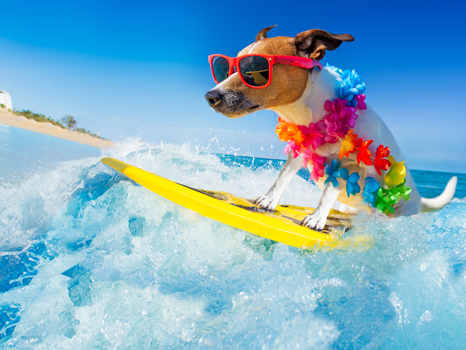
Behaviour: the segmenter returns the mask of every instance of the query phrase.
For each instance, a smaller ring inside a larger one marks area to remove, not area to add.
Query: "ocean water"
[[[15,182],[22,181],[27,177],[37,172],[54,168],[61,162],[67,160],[79,159],[85,157],[96,157],[100,155],[100,150],[94,147],[81,144],[18,128],[0,124],[0,183],[5,182]]]
[[[10,182],[6,177],[0,188],[0,348],[35,349],[403,349],[461,349],[466,342],[466,226],[465,175],[461,175],[457,197],[446,208],[433,213],[390,219],[365,214],[356,219],[355,227],[346,234],[365,234],[374,238],[374,246],[366,251],[305,251],[257,237],[206,218],[164,199],[131,182],[99,162],[100,156],[111,156],[193,187],[227,191],[250,198],[264,194],[277,178],[281,163],[277,161],[199,153],[193,146],[149,145],[137,140],[128,140],[96,155],[76,151],[74,160],[56,161],[33,172],[17,164],[10,169],[22,181]],[[316,206],[321,193],[303,173],[291,182],[282,202],[310,206]],[[423,193],[436,193],[444,186],[450,174],[415,172]]]

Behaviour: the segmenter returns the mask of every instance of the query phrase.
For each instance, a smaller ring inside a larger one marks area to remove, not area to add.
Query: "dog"
[[[327,113],[324,108],[325,101],[336,99],[336,89],[342,85],[341,77],[329,67],[322,68],[316,67],[309,69],[291,65],[278,63],[273,65],[273,75],[267,87],[261,89],[246,85],[245,76],[238,74],[239,67],[235,67],[227,77],[205,95],[206,100],[215,112],[219,112],[230,118],[238,118],[263,109],[275,111],[284,121],[299,126],[304,126],[321,121]],[[267,32],[275,26],[271,26],[260,31],[254,42],[239,52],[238,57],[257,54],[262,55],[303,57],[318,62],[324,57],[327,51],[335,50],[344,42],[350,42],[355,39],[349,34],[332,34],[323,30],[313,29],[300,33],[294,37],[267,37]],[[322,230],[332,207],[337,200],[341,202],[340,211],[347,212],[362,210],[371,210],[369,204],[363,201],[362,192],[349,196],[344,192],[345,182],[340,180],[337,187],[325,183],[325,175],[315,183],[324,191],[315,210],[304,218],[301,225],[317,230]],[[373,108],[368,105],[366,109],[356,111],[359,116],[352,131],[364,140],[374,140],[373,145],[369,148],[373,155],[377,145],[388,146],[391,154],[397,162],[403,162],[405,159],[393,135]],[[420,196],[408,167],[406,165],[406,186],[411,188],[410,201],[399,201],[394,207],[396,211],[391,217],[412,215],[421,212],[437,210],[447,205],[454,195],[457,181],[456,177],[451,178],[444,191],[438,198],[427,199]],[[333,143],[326,143],[316,148],[313,152],[329,162],[336,160],[351,173],[355,172],[360,175],[358,182],[360,189],[364,188],[364,177],[371,177],[384,186],[384,177],[377,172],[373,165],[368,166],[357,161],[355,154],[339,159],[339,151],[343,140]],[[267,193],[255,200],[255,204],[269,211],[274,211],[284,191],[303,164],[303,155],[295,156],[291,150],[276,181]],[[308,168],[312,173],[312,164],[308,163]]]

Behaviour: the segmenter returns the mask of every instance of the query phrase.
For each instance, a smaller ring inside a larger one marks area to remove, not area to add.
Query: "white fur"
[[[249,48],[248,54],[251,54],[256,47],[257,46],[261,43],[261,41],[257,41],[259,42],[256,42],[251,45],[250,46],[250,50]]]
[[[427,212],[436,210],[440,209],[450,202],[454,195],[456,187],[457,181],[457,177],[455,176],[449,180],[445,189],[441,195],[435,198],[421,198],[421,205],[420,212]]]
[[[326,68],[320,70],[315,68],[309,75],[307,85],[303,94],[298,100],[290,104],[271,108],[286,120],[297,125],[309,125],[323,119],[326,113],[324,109],[324,102],[336,98],[335,89],[343,83],[338,74]],[[391,132],[372,107],[368,106],[367,110],[357,110],[358,117],[354,129],[354,133],[364,140],[374,140],[369,149],[373,155],[377,147],[382,144],[390,147],[390,153],[398,162],[406,161],[396,141]],[[358,195],[347,197],[345,191],[339,196],[345,185],[345,181],[339,180],[340,185],[337,189],[331,185],[325,187],[323,177],[317,184],[324,191],[316,210],[303,220],[303,225],[320,230],[324,227],[327,217],[332,206],[338,198],[343,203],[352,207],[368,210],[368,205],[362,201],[362,190]],[[421,206],[425,210],[439,209],[447,204],[453,196],[457,180],[452,179],[443,194],[435,199],[421,199],[406,162],[405,164],[407,170],[406,185],[412,188],[411,197],[408,203],[402,200],[395,205],[396,215],[410,215],[419,213]],[[277,180],[270,190],[263,196],[257,199],[255,203],[269,210],[274,210],[281,196],[291,180],[299,170],[302,160],[301,156],[295,159],[290,154]],[[355,154],[351,154],[349,160],[345,157],[341,160],[337,157],[341,142],[333,144],[326,144],[318,148],[314,153],[327,158],[327,163],[336,158],[345,167],[349,168],[351,172],[357,171],[361,174],[360,187],[364,189],[364,178],[368,176],[374,177],[383,186],[384,182],[382,177],[378,175],[373,166],[357,165]],[[308,169],[312,171],[311,164]]]
[[[277,205],[280,198],[292,179],[301,168],[303,162],[303,158],[301,155],[294,159],[291,151],[288,156],[287,160],[278,177],[276,181],[269,191],[264,195],[258,198],[255,203],[268,210],[273,211]]]
[[[234,78],[238,73],[236,72],[232,74],[228,77],[228,78],[224,80],[220,83],[215,86],[211,91],[215,91],[218,90],[222,95],[225,91],[225,88],[224,90],[223,85],[227,83],[230,79],[234,79]],[[214,110],[217,114],[218,112]]]
[[[323,194],[318,205],[313,213],[305,217],[302,223],[305,226],[316,229],[321,230],[325,227],[326,220],[334,202],[336,201],[340,193],[344,186],[343,182],[341,180],[338,187],[334,187],[332,184],[324,188]]]

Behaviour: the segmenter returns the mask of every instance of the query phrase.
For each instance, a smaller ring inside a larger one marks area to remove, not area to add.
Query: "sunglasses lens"
[[[219,56],[215,56],[212,61],[212,65],[215,78],[220,83],[229,77],[229,62],[223,57]]]
[[[269,80],[269,64],[266,58],[259,56],[249,56],[240,60],[239,67],[242,76],[248,85],[255,87],[263,86],[267,84]]]

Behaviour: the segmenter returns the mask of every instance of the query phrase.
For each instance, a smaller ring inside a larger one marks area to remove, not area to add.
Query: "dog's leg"
[[[329,213],[339,194],[345,185],[345,181],[339,181],[339,187],[334,187],[330,182],[326,187],[323,192],[323,194],[317,207],[313,213],[305,217],[301,224],[308,227],[312,229],[322,230],[324,227]]]
[[[292,179],[300,169],[302,166],[303,158],[300,154],[297,158],[293,158],[292,151],[288,155],[287,160],[278,177],[274,184],[266,194],[262,196],[255,200],[255,204],[260,206],[265,209],[273,211],[277,205],[280,198]]]

